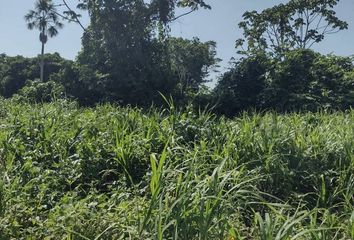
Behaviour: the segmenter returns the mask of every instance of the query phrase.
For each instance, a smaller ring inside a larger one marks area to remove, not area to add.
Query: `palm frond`
[[[32,30],[36,27],[36,23],[34,22],[30,22],[28,23],[27,24],[27,28],[31,30]]]
[[[54,26],[50,26],[47,30],[49,36],[52,37],[56,36],[58,33],[57,27],[56,29]]]
[[[52,0],[37,0],[35,4],[35,6],[34,10],[30,10],[24,17],[27,23],[27,25],[28,29],[32,30],[33,29],[37,29],[41,31],[45,31],[51,37],[55,37],[58,33],[58,29],[59,29],[63,28],[63,24],[60,20],[54,4],[53,4]]]
[[[64,26],[64,24],[60,22],[56,22],[55,25],[56,28],[62,29]]]

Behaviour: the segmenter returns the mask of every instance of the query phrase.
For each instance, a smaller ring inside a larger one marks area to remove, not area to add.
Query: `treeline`
[[[74,98],[81,104],[86,106],[104,102],[115,102],[125,105],[135,105],[148,108],[151,104],[160,105],[164,101],[161,95],[172,97],[176,103],[185,104],[207,88],[203,85],[211,69],[215,67],[218,61],[216,57],[215,42],[202,42],[197,38],[190,40],[178,38],[169,38],[163,42],[155,40],[147,43],[137,52],[131,51],[129,47],[122,49],[116,49],[118,53],[114,58],[108,59],[109,55],[105,53],[100,54],[89,52],[92,50],[97,51],[94,47],[89,50],[84,49],[79,55],[76,61],[64,60],[58,53],[52,54],[45,54],[45,67],[44,82],[39,82],[39,65],[40,57],[34,58],[26,58],[21,56],[13,57],[1,55],[0,64],[0,94],[7,98],[14,96],[27,98],[32,101],[49,101],[52,96]]]
[[[172,97],[176,104],[183,105],[190,103],[202,107],[213,107],[215,112],[231,116],[246,110],[258,110],[297,111],[301,110],[314,111],[325,108],[345,110],[353,106],[354,102],[354,66],[351,58],[332,55],[322,55],[311,50],[300,49],[287,52],[284,59],[277,60],[266,55],[259,55],[243,58],[233,63],[232,67],[220,77],[216,86],[212,91],[205,87],[205,78],[211,69],[217,62],[213,43],[202,43],[197,40],[170,39],[173,44],[184,45],[184,53],[181,46],[174,46],[176,53],[164,57],[170,57],[168,67],[166,61],[149,62],[152,66],[144,72],[138,71],[140,78],[134,76],[135,71],[129,70],[125,76],[112,78],[108,75],[102,74],[96,69],[76,61],[72,61],[61,58],[58,53],[45,55],[46,63],[45,82],[39,82],[39,71],[38,58],[12,57],[1,55],[0,72],[0,92],[3,97],[8,98],[12,97],[26,99],[33,102],[50,101],[54,98],[65,97],[75,99],[81,104],[86,106],[106,101],[147,107],[152,104],[159,105],[164,101],[160,94]],[[120,69],[116,73],[123,74]]]
[[[191,7],[193,11],[201,7],[210,8],[202,0],[193,5],[185,4],[162,0],[149,3],[139,0],[131,0],[94,2],[86,1],[79,6],[89,12],[90,24],[85,30],[82,40],[82,49],[74,61],[65,60],[57,54],[44,54],[45,67],[43,81],[38,81],[42,58],[11,57],[1,54],[0,63],[0,94],[6,98],[14,97],[34,101],[49,101],[53,98],[66,97],[75,99],[82,105],[89,106],[97,103],[108,102],[144,107],[165,104],[162,95],[173,99],[176,105],[182,106],[191,103],[197,107],[211,107],[216,113],[232,116],[243,111],[253,110],[300,111],[314,111],[325,108],[345,110],[350,108],[354,103],[354,67],[352,58],[332,55],[323,55],[312,50],[312,46],[322,41],[326,35],[348,28],[348,24],[337,17],[333,8],[340,0],[315,1],[293,0],[259,12],[253,11],[244,13],[244,19],[239,25],[244,37],[235,42],[241,57],[232,63],[229,70],[219,77],[215,88],[211,90],[205,86],[212,71],[216,70],[220,60],[216,56],[216,42],[202,42],[197,38],[190,40],[169,36],[169,23],[178,18],[174,11],[176,6]],[[37,6],[39,12],[56,7],[48,0],[39,0],[43,5],[43,9]],[[44,37],[46,32],[40,32]],[[42,41],[43,47],[46,41]]]

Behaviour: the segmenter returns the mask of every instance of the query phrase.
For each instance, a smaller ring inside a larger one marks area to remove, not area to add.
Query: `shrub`
[[[55,82],[51,81],[46,82],[42,82],[38,80],[33,80],[35,81],[28,80],[23,88],[19,90],[18,94],[14,94],[14,99],[16,99],[22,101],[27,101],[32,103],[47,102],[53,101],[53,100],[62,98],[65,96],[64,91],[64,87],[61,85]]]

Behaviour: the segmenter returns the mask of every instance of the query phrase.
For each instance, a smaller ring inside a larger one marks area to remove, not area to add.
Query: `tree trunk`
[[[40,40],[42,44],[41,52],[40,69],[40,81],[43,82],[44,82],[44,48],[46,41],[45,31],[43,27],[42,33],[40,35]]]
[[[44,80],[44,43],[42,42],[41,56],[40,69],[40,79],[42,83]]]

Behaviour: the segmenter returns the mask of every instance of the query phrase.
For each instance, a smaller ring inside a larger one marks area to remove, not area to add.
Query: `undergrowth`
[[[169,110],[152,109],[145,111],[134,108],[103,105],[92,108],[78,108],[75,103],[62,101],[46,104],[32,104],[18,103],[8,100],[0,100],[0,239],[235,239],[283,240],[288,239],[354,239],[354,112],[292,114],[282,115],[270,112],[246,114],[232,120],[217,117],[205,111],[177,110],[171,102]]]

